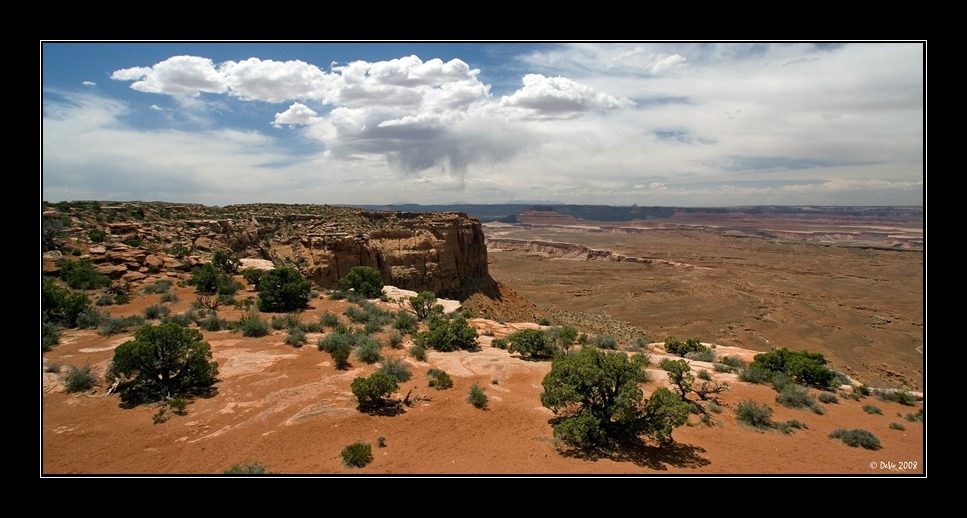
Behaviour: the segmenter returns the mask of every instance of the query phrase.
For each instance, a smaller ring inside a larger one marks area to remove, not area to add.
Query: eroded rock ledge
[[[481,289],[492,289],[495,283],[488,274],[486,245],[479,220],[460,212],[420,213],[366,210],[348,207],[261,204],[208,207],[202,205],[134,202],[112,205],[101,202],[74,202],[43,212],[44,219],[59,219],[67,224],[59,241],[68,248],[77,247],[85,258],[90,258],[104,273],[116,278],[135,280],[151,270],[188,271],[192,266],[208,261],[215,250],[230,250],[244,257],[265,259],[295,267],[323,287],[336,288],[339,280],[354,266],[368,266],[378,270],[387,284],[414,291],[429,290],[443,297],[462,299]],[[92,243],[89,236],[90,229],[104,230],[107,234],[103,244]],[[44,269],[51,269],[56,258],[51,256]]]

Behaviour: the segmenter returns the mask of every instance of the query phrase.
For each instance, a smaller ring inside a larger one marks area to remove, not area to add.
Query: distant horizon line
[[[430,207],[439,206],[495,206],[508,205],[531,206],[578,206],[628,208],[684,208],[691,209],[714,208],[781,207],[828,208],[874,208],[881,207],[904,208],[923,208],[926,204],[914,205],[865,205],[857,204],[847,205],[773,204],[711,205],[699,205],[695,206],[679,205],[616,205],[606,204],[549,202],[522,202],[514,201],[499,203],[469,203],[465,202],[425,204],[406,202],[382,203],[295,203],[273,202],[251,202],[233,203],[225,205],[208,205],[200,202],[153,200],[104,200],[87,199],[83,200],[63,200],[55,201],[41,200],[46,204],[95,202],[102,203],[158,203],[184,205],[198,205],[208,207],[222,207],[242,205],[319,206],[352,207],[358,208],[371,207],[420,206]]]

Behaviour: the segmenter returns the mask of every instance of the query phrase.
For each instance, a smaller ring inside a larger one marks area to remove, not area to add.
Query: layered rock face
[[[347,274],[353,266],[367,266],[378,270],[387,284],[415,291],[428,290],[442,296],[464,298],[477,289],[492,283],[487,268],[486,246],[479,221],[462,213],[419,214],[415,213],[394,213],[389,216],[395,228],[358,234],[335,231],[308,234],[307,239],[308,251],[311,256],[311,277],[322,286],[337,287],[339,279]]]
[[[87,247],[81,258],[90,258],[107,276],[135,281],[151,270],[186,271],[209,260],[215,250],[231,250],[244,257],[272,260],[277,266],[283,264],[295,267],[322,287],[337,288],[339,280],[354,266],[369,266],[379,271],[385,283],[413,291],[429,290],[442,297],[462,299],[477,291],[491,289],[496,285],[488,272],[484,235],[479,221],[460,212],[418,213],[375,211],[344,207],[264,204],[217,207],[134,202],[119,206],[96,205],[90,202],[63,208],[61,212],[43,213],[46,218],[69,218],[71,224],[62,246]],[[95,227],[108,233],[104,245],[90,243],[86,230]],[[137,213],[140,219],[105,222],[106,218],[124,218]],[[50,257],[44,268],[52,269],[56,258]]]

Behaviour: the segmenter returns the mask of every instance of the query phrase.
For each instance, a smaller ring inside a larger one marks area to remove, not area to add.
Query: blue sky
[[[924,46],[918,43],[778,44],[595,43],[591,44],[508,44],[74,43],[42,43],[43,151],[43,200],[155,200],[220,205],[255,202],[353,204],[548,201],[583,204],[709,206],[770,204],[807,205],[920,205],[923,201],[924,159]]]

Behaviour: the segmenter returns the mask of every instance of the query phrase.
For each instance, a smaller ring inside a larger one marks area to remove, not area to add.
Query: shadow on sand
[[[567,450],[561,452],[562,456],[593,461],[604,459],[609,459],[616,462],[630,462],[638,466],[658,471],[666,471],[669,465],[678,468],[697,468],[709,465],[710,461],[699,455],[707,451],[703,448],[687,444],[673,443],[657,446],[652,446],[640,441],[629,444],[624,444],[612,450],[581,449]]]

